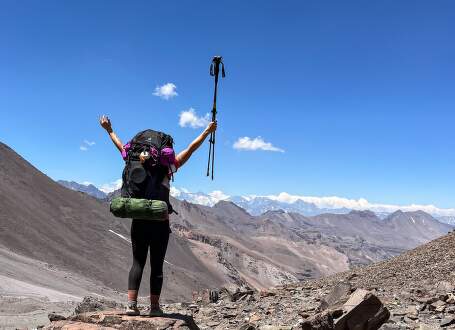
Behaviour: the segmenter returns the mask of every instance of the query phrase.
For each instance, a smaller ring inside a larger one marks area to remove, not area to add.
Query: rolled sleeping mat
[[[117,217],[124,218],[128,218],[146,220],[161,221],[165,221],[169,219],[168,212],[168,207],[166,202],[158,200],[138,199],[132,198],[116,197],[111,201],[110,206],[110,210],[113,215]]]

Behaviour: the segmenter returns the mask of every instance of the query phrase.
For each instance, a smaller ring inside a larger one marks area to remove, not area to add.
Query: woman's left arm
[[[179,153],[176,157],[177,162],[179,163],[179,167],[183,166],[188,160],[191,156],[201,145],[205,140],[210,133],[214,132],[217,128],[217,122],[215,121],[216,122],[211,122],[203,132],[184,150]]]

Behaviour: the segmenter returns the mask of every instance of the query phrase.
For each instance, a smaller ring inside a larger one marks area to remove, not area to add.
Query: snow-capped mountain
[[[229,196],[220,191],[214,191],[208,194],[201,192],[194,193],[184,189],[178,189],[173,187],[170,192],[175,198],[197,204],[212,206],[221,200],[230,201],[241,207],[252,215],[259,215],[269,211],[282,210],[286,212],[298,213],[307,216],[314,216],[327,213],[336,214],[346,214],[354,210],[369,210],[375,213],[378,218],[385,219],[393,213],[401,209],[407,212],[424,211],[430,214],[440,222],[455,225],[455,215],[442,215],[440,214],[454,213],[454,209],[439,209],[431,205],[418,205],[404,206],[372,204],[363,199],[356,201],[335,197],[308,197],[307,200],[315,200],[316,204],[284,193],[277,196],[256,196],[252,195],[248,196]],[[352,207],[340,207],[344,204],[349,205],[353,204]]]
[[[375,204],[369,203],[366,199],[353,200],[337,197],[313,197],[295,196],[284,193],[277,195],[273,195],[259,196],[255,195],[239,196],[230,196],[218,190],[209,193],[199,192],[191,192],[184,188],[171,187],[171,195],[180,200],[185,200],[191,203],[212,207],[220,201],[231,201],[251,214],[257,216],[269,211],[282,210],[286,212],[291,212],[301,214],[305,216],[314,216],[327,213],[336,214],[346,214],[354,210],[369,210],[373,212],[381,219],[385,219],[391,214],[398,210],[402,210],[408,212],[412,212],[420,210],[430,214],[441,222],[453,225],[455,225],[455,209],[439,209],[431,205],[414,205],[406,206]],[[84,192],[101,199],[106,198],[106,194],[94,186],[59,180],[59,183],[71,189]]]
[[[220,191],[214,191],[208,194],[201,192],[194,193],[184,189],[179,189],[172,187],[171,192],[172,196],[178,199],[187,201],[195,204],[199,204],[207,206],[213,206],[221,200],[231,201],[245,210],[252,215],[259,215],[268,211],[281,210],[288,212],[298,213],[303,215],[310,216],[326,213],[343,214],[348,213],[352,210],[346,208],[332,209],[318,207],[314,204],[300,200],[290,203],[283,202],[264,196],[229,196]]]
[[[292,212],[301,214],[307,216],[320,215],[318,214],[328,213],[343,214],[348,213],[352,210],[346,208],[336,209],[319,208],[314,204],[300,200],[290,203],[283,202],[271,199],[272,198],[261,196],[251,197],[233,196],[228,199],[246,210],[253,215],[259,215],[268,211],[279,210],[283,210],[287,212]]]
[[[455,216],[439,216],[441,217],[437,217],[435,218],[441,222],[453,225],[455,225]]]

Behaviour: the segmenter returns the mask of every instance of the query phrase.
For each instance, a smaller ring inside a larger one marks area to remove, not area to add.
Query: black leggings
[[[150,262],[151,266],[150,287],[150,291],[151,295],[160,295],[163,282],[163,265],[168,243],[170,230],[168,221],[160,222],[156,221],[132,219],[131,232],[133,259],[133,263],[129,273],[128,284],[128,290],[139,290],[141,280],[147,257],[148,250],[150,247]]]

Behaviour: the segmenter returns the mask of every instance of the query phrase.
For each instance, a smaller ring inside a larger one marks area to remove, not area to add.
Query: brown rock
[[[43,328],[43,329],[48,330],[116,330],[116,328],[103,326],[101,325],[91,324],[82,322],[62,321],[56,321],[58,322],[53,322],[49,325]]]
[[[123,311],[104,311],[102,312],[95,312],[76,315],[67,320],[54,322],[45,327],[46,330],[74,330],[78,329],[82,330],[101,329],[105,330],[110,329],[188,329],[186,330],[198,329],[192,317],[180,314],[167,314],[163,317],[133,316],[126,316]]]
[[[262,290],[260,293],[260,297],[266,297],[275,296],[276,294],[275,292],[268,290]]]
[[[260,315],[256,314],[255,314],[251,316],[249,320],[251,322],[256,322],[262,319],[262,317]]]

